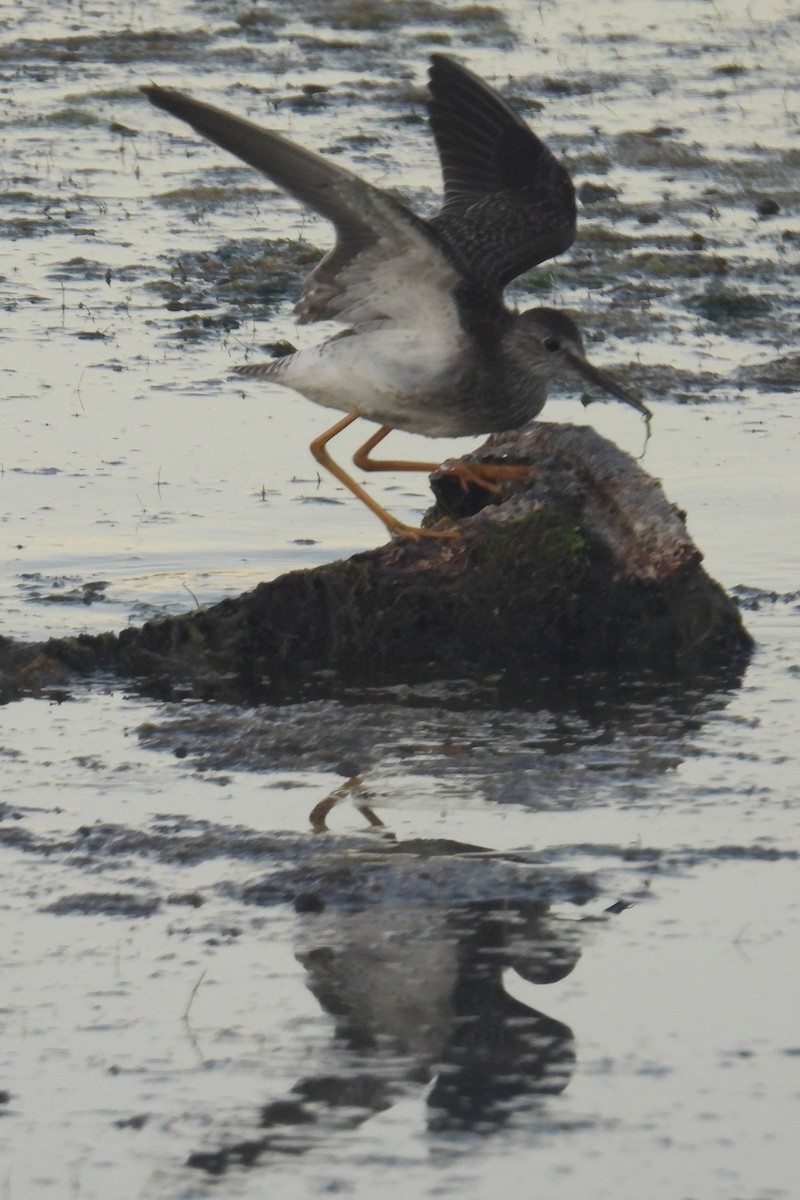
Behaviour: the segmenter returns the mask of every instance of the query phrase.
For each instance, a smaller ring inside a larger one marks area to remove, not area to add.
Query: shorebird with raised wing
[[[307,277],[296,310],[300,324],[333,319],[348,327],[322,344],[261,363],[236,367],[240,375],[267,379],[292,388],[319,404],[348,414],[311,443],[313,456],[382,520],[391,534],[452,536],[451,530],[413,530],[386,511],[327,452],[329,440],[361,416],[380,426],[353,457],[362,470],[438,469],[438,463],[372,459],[371,453],[393,428],[436,437],[489,434],[517,429],[539,415],[553,379],[572,373],[650,416],[642,402],[586,360],[579,328],[566,315],[546,306],[515,312],[504,302],[505,287],[520,274],[568,249],[575,237],[576,211],[574,189],[568,171],[497,92],[460,64],[436,53],[429,69],[428,115],[444,173],[444,202],[436,215],[424,220],[388,193],[368,183],[330,159],[301,147],[283,136],[179,92],[155,86],[142,89],[153,104],[189,123],[196,131],[257,169],[289,194],[333,223],[336,245]],[[530,468],[498,464],[467,468],[455,463],[450,469],[487,487]]]

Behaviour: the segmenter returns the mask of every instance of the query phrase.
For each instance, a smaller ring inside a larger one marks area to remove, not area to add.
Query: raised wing
[[[432,55],[429,88],[429,115],[442,166],[445,195],[442,209],[428,222],[445,243],[454,260],[470,281],[500,291],[519,274],[567,249],[574,241],[576,218],[575,192],[568,171],[497,93],[471,72],[443,55]]]
[[[287,192],[332,222],[337,233],[336,245],[305,280],[302,297],[296,308],[301,324],[332,318],[356,323],[383,318],[421,322],[426,312],[454,306],[453,292],[464,281],[442,248],[437,233],[402,204],[325,157],[304,149],[278,134],[174,90],[150,85],[142,89],[152,103],[183,120],[204,136],[258,170]]]

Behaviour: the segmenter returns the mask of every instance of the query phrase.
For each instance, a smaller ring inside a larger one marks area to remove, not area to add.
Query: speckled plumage
[[[151,86],[143,89],[150,100],[257,169],[299,201],[333,222],[336,244],[308,276],[295,309],[300,324],[332,319],[348,326],[341,333],[309,349],[294,350],[272,360],[234,368],[240,375],[266,379],[288,386],[321,405],[348,414],[311,444],[311,454],[379,517],[393,534],[414,533],[385,510],[331,458],[326,448],[329,441],[360,416],[380,425],[353,458],[362,470],[434,469],[436,464],[372,459],[370,453],[394,428],[436,437],[492,433],[520,428],[540,413],[552,379],[571,371],[649,415],[640,402],[586,361],[579,330],[566,315],[544,307],[517,313],[504,304],[503,289],[520,273],[570,247],[575,233],[575,195],[568,171],[496,92],[461,65],[441,55],[433,55],[430,70],[428,113],[443,170],[444,198],[440,211],[425,221],[391,195],[367,183],[329,158],[306,150],[278,134],[178,92]],[[485,479],[470,471],[470,482],[495,489],[503,468],[483,469]]]
[[[518,427],[539,414],[552,379],[570,368],[638,408],[640,403],[585,362],[580,334],[570,318],[545,307],[516,314],[504,304],[503,289],[516,275],[570,247],[575,233],[575,193],[567,170],[496,92],[461,65],[435,54],[430,69],[428,115],[444,172],[444,200],[439,212],[424,221],[397,200],[334,162],[240,118],[169,89],[145,87],[149,99],[251,165],[336,226],[336,246],[307,277],[296,310],[300,324],[333,318],[350,326],[342,335],[274,360],[236,368],[243,375],[268,378],[295,389],[321,405],[364,416],[383,425],[435,436],[488,433]]]

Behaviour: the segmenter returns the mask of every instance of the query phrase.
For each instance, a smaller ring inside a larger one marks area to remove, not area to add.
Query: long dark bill
[[[568,351],[566,356],[570,364],[577,373],[595,386],[634,408],[649,420],[653,417],[651,411],[636,397],[625,389],[609,376],[579,355]],[[585,400],[583,404],[588,405],[592,400]]]

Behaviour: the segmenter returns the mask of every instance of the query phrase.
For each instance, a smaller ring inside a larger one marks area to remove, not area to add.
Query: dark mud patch
[[[745,585],[738,585],[731,590],[738,602],[743,608],[754,611],[766,606],[784,606],[791,607],[796,611],[800,611],[800,591],[781,593]]]
[[[333,909],[378,911],[419,905],[448,909],[467,909],[478,896],[497,905],[572,903],[581,906],[603,894],[598,867],[605,862],[614,867],[620,884],[627,877],[627,902],[649,898],[653,875],[673,875],[730,861],[793,862],[800,859],[799,849],[760,843],[725,844],[703,848],[585,843],[501,852],[444,838],[397,839],[385,829],[362,835],[272,833],[181,816],[157,817],[145,829],[100,822],[58,837],[26,830],[24,812],[0,812],[0,844],[23,854],[40,857],[54,868],[65,866],[84,877],[123,873],[128,883],[138,874],[136,890],[104,889],[69,891],[43,905],[40,911],[54,915],[108,916],[135,919],[151,917],[166,907],[199,909],[216,895],[259,907],[290,905],[307,914]],[[218,860],[230,861],[230,876],[207,886],[157,891],[147,876],[147,862],[188,868]],[[580,870],[581,861],[591,860],[593,871]],[[257,875],[242,879],[242,868]]]
[[[305,0],[298,7],[303,16],[314,26],[322,25],[333,30],[348,30],[364,32],[389,31],[408,26],[437,26],[449,29],[455,27],[462,34],[474,33],[485,38],[512,36],[512,29],[506,16],[499,8],[486,4],[445,4],[432,0],[395,0],[390,6],[378,0],[332,0],[323,4],[316,0]]]
[[[390,834],[338,837],[277,833],[268,835],[256,830],[177,817],[156,819],[147,830],[99,823],[60,838],[31,834],[19,826],[0,824],[0,844],[72,869],[85,876],[141,870],[148,860],[184,868],[227,858],[236,868],[230,879],[186,892],[155,893],[145,877],[136,891],[105,890],[68,892],[40,909],[55,915],[150,917],[166,905],[199,908],[212,896],[226,896],[257,907],[295,904],[304,912],[319,912],[326,908],[401,907],[407,904],[460,907],[473,903],[476,895],[493,897],[498,904],[570,902],[583,905],[598,894],[590,876],[569,870],[567,851],[559,862],[526,851],[504,854],[441,838],[398,841]],[[240,881],[242,866],[259,871],[258,877]]]
[[[67,64],[80,63],[114,63],[121,64],[147,62],[178,63],[195,61],[204,55],[213,35],[204,29],[174,31],[159,29],[139,31],[128,28],[115,32],[92,34],[80,34],[42,39],[22,39],[8,43],[0,48],[0,62],[49,63]]]
[[[613,160],[625,167],[656,169],[664,171],[708,170],[708,159],[700,146],[688,144],[680,138],[675,136],[678,131],[666,126],[657,126],[650,130],[624,132],[615,138],[613,146]]]
[[[193,340],[239,327],[243,321],[268,317],[283,303],[299,296],[303,280],[321,258],[323,253],[308,242],[288,239],[226,242],[216,250],[182,254],[172,263],[169,278],[151,281],[147,286],[164,298],[167,312],[184,315],[176,317],[174,330],[182,339]],[[194,204],[197,199],[192,191],[187,203]]]
[[[687,302],[688,307],[709,321],[718,324],[733,322],[746,323],[752,328],[757,319],[766,317],[775,309],[772,301],[766,297],[747,293],[738,289],[716,287],[712,286],[702,293],[688,297]]]
[[[89,606],[99,603],[107,603],[108,599],[105,594],[109,586],[109,581],[99,580],[83,580],[74,576],[60,576],[46,577],[38,572],[22,574],[20,588],[24,592],[28,601],[35,604],[74,605]]]
[[[56,915],[116,916],[133,919],[151,916],[160,908],[160,902],[156,897],[142,898],[133,894],[120,892],[115,893],[90,892],[67,895],[43,907],[40,911]]]

